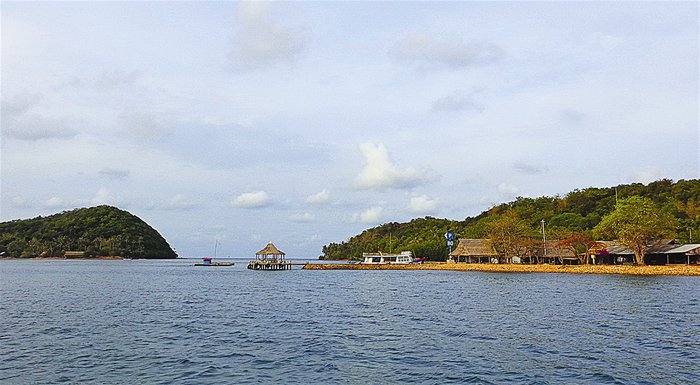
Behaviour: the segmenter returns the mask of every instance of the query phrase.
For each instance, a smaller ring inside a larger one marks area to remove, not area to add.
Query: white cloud
[[[500,183],[497,188],[500,193],[509,196],[513,196],[519,192],[519,188],[516,186],[512,184],[508,183]]]
[[[412,197],[409,202],[408,206],[408,210],[413,213],[420,214],[428,214],[433,212],[437,207],[437,200],[431,199],[425,195],[420,196]]]
[[[466,43],[460,36],[441,37],[437,38],[425,33],[416,33],[406,37],[394,47],[391,53],[395,58],[405,61],[426,64],[435,64],[453,68],[461,68],[474,65],[491,63],[497,61],[502,55],[502,51],[497,45],[481,42],[474,42]]]
[[[403,169],[399,169],[391,160],[387,149],[383,144],[363,143],[359,145],[360,151],[365,158],[366,164],[356,179],[356,187],[363,189],[373,189],[402,188],[411,187],[426,183],[429,179],[427,171],[419,171],[411,167]]]
[[[264,191],[259,191],[253,192],[244,193],[232,199],[231,203],[234,207],[245,208],[260,208],[269,205],[270,201],[268,194]]]
[[[138,71],[132,71],[128,72],[116,69],[111,70],[103,70],[100,74],[93,77],[74,77],[55,88],[61,90],[69,87],[84,88],[90,88],[102,92],[134,85],[140,78],[142,74]]]
[[[532,164],[523,162],[516,162],[513,166],[514,169],[519,172],[524,174],[528,174],[532,175],[545,173],[548,171],[548,167],[541,165]]]
[[[36,111],[37,106],[41,103],[44,98],[43,94],[33,93],[20,93],[11,98],[3,99],[0,110],[2,118],[1,120],[3,137],[29,141],[34,141],[44,139],[69,139],[75,137],[78,133],[75,129],[71,128],[66,118],[53,116],[47,116]]]
[[[294,214],[290,216],[290,220],[294,222],[314,222],[316,218],[313,214],[307,213],[297,213],[299,214]]]
[[[125,169],[117,169],[113,168],[105,167],[98,172],[99,175],[107,177],[113,179],[124,179],[128,177],[130,173],[130,171]]]
[[[27,208],[31,207],[29,200],[27,198],[20,196],[16,196],[11,199],[11,206],[15,208]]]
[[[433,102],[432,109],[438,111],[458,111],[477,112],[479,113],[484,111],[485,107],[475,99],[476,91],[469,94],[465,94],[460,92],[456,92],[452,94],[438,99]]]
[[[657,169],[652,167],[653,168],[648,168],[639,170],[633,173],[632,178],[633,181],[639,183],[647,184],[662,178],[660,175],[664,175]]]
[[[12,118],[25,113],[35,106],[39,104],[44,98],[43,94],[23,92],[8,98],[3,98],[0,109],[3,119]]]
[[[141,111],[124,111],[119,116],[121,124],[129,134],[135,137],[136,139],[148,142],[158,142],[171,135],[171,131],[164,126],[152,113]]]
[[[303,28],[295,27],[289,27],[277,24],[272,18],[270,10],[270,3],[264,2],[251,1],[239,3],[237,18],[239,24],[233,40],[233,46],[229,56],[234,68],[245,70],[256,69],[292,59],[304,49],[307,38],[307,33]]]
[[[306,202],[312,204],[321,204],[328,203],[330,199],[330,193],[327,189],[323,189],[323,190],[317,193],[311,195],[306,198]]]
[[[78,132],[68,126],[66,120],[62,118],[48,118],[38,114],[26,114],[14,119],[3,119],[2,130],[7,137],[21,140],[32,141],[46,139],[69,139],[76,136]]]
[[[353,214],[352,219],[353,222],[360,222],[366,224],[377,224],[380,222],[383,215],[383,208],[378,206],[374,206],[360,213]]]
[[[196,207],[196,204],[187,199],[183,194],[177,194],[167,201],[164,207],[165,209],[176,210],[188,210]]]
[[[64,207],[64,202],[62,198],[58,197],[51,197],[51,198],[44,202],[43,206],[47,208],[55,209]]]
[[[118,200],[110,191],[105,188],[100,188],[90,202],[93,205],[117,205]]]

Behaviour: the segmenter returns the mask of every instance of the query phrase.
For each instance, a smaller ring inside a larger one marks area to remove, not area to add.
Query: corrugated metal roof
[[[668,240],[663,240],[649,247],[646,252],[647,255],[654,254],[666,254],[685,253],[700,248],[700,244],[679,245],[672,241]],[[603,245],[602,250],[606,250],[608,254],[623,255],[633,255],[635,252],[631,249],[626,247],[615,241],[599,241]]]
[[[681,253],[687,253],[696,249],[700,248],[700,244],[687,244],[672,249],[665,252],[666,253],[670,254]]]

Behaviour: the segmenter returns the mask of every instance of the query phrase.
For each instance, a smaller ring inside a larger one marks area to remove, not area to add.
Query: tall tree
[[[600,238],[613,238],[634,251],[637,264],[645,264],[644,258],[649,247],[661,239],[673,237],[676,220],[672,214],[662,210],[649,198],[638,196],[633,196],[628,198],[620,199],[612,212],[605,216],[594,229],[594,233]]]
[[[514,210],[508,210],[497,219],[489,223],[487,227],[487,234],[495,250],[508,261],[515,256],[527,258],[531,243],[530,241],[533,236],[533,231],[524,220],[520,219]]]

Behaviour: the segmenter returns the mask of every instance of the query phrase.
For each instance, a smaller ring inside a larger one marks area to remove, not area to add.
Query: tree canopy
[[[175,258],[177,255],[162,236],[154,229],[138,217],[118,208],[106,206],[78,209],[44,217],[0,223],[0,250],[14,257],[63,256],[66,251],[84,251],[87,256],[116,256],[138,258]]]
[[[648,248],[661,239],[675,237],[676,218],[668,211],[662,210],[649,198],[637,196],[633,196],[619,201],[612,212],[603,217],[600,223],[595,227],[594,232],[598,237],[618,240],[622,244],[634,251],[637,264],[645,264],[644,257]]]
[[[590,233],[601,221],[603,217],[614,210],[616,202],[634,196],[644,197],[676,219],[674,231],[679,241],[689,243],[700,240],[700,180],[681,180],[674,182],[666,178],[646,185],[638,183],[602,188],[593,187],[575,190],[562,196],[529,198],[520,197],[511,202],[496,205],[474,217],[468,217],[463,220],[440,219],[431,217],[415,219],[405,223],[392,222],[369,229],[345,241],[324,246],[322,259],[359,259],[363,252],[372,252],[380,248],[384,251],[389,250],[390,237],[393,251],[412,250],[416,256],[441,260],[447,259],[448,252],[443,235],[448,230],[455,231],[457,238],[487,238],[491,222],[496,221],[510,210],[533,232],[539,232],[542,219],[546,222],[547,239],[561,240],[577,234],[590,237]]]

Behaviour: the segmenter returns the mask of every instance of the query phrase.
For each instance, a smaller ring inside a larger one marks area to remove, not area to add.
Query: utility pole
[[[547,256],[546,236],[545,233],[545,220],[543,219],[541,220],[542,230],[543,248],[543,258]]]

